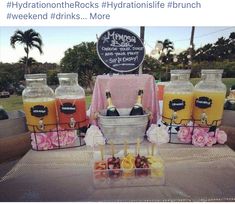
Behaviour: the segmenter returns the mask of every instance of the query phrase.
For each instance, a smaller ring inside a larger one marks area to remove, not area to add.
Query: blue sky
[[[31,28],[40,33],[44,44],[43,47],[44,54],[40,55],[36,49],[30,51],[30,56],[40,62],[44,62],[59,63],[64,54],[67,49],[72,47],[84,41],[96,41],[96,33],[99,37],[105,30],[112,28],[113,27],[0,27],[0,62],[10,62],[8,63],[16,62],[25,55],[23,47],[20,45],[16,45],[16,49],[11,48],[10,43],[10,38],[17,29],[24,31]],[[163,40],[167,38],[174,42],[175,49],[177,53],[188,48],[189,46],[189,40],[191,31],[191,27],[171,27],[145,27],[145,43],[146,53],[149,54],[155,45],[156,41]],[[223,37],[227,38],[231,32],[235,32],[235,27],[196,27],[195,30],[195,41],[194,41],[196,48],[200,47],[208,43],[214,43],[219,37]],[[139,27],[123,27],[137,33],[139,35]]]

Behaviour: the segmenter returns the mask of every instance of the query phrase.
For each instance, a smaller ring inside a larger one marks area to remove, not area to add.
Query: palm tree
[[[166,55],[170,50],[173,51],[174,50],[174,46],[173,42],[168,39],[163,40],[165,41],[158,41],[156,42],[162,44],[162,48],[161,52],[165,53]]]
[[[19,61],[19,63],[26,65],[26,63],[28,63],[28,67],[32,67],[31,66],[36,64],[37,62],[34,58],[30,57],[27,59],[26,55],[25,57],[22,57]]]
[[[174,46],[173,42],[168,39],[163,40],[165,41],[157,41],[157,44],[162,44],[161,49],[160,51],[159,49],[160,56],[159,60],[161,60],[159,61],[165,65],[164,69],[165,67],[165,78],[167,81],[169,77],[168,76],[168,66],[167,64],[171,63],[173,60],[173,56],[172,52],[174,51]]]
[[[15,44],[17,43],[22,44],[24,45],[24,49],[26,53],[26,57],[25,70],[27,73],[30,73],[29,60],[29,50],[35,47],[35,49],[36,47],[39,51],[41,55],[43,53],[42,48],[42,44],[43,46],[42,40],[40,34],[33,30],[34,29],[29,29],[24,32],[20,30],[16,30],[14,34],[15,35],[12,35],[10,39],[10,43],[13,48],[15,48]]]

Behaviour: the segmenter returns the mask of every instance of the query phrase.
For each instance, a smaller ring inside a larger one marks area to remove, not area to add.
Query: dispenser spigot
[[[174,111],[172,114],[172,120],[174,123],[177,118],[178,117],[176,112]]]
[[[43,123],[43,119],[42,117],[39,121],[39,128],[40,130],[44,130],[45,128],[44,121]]]
[[[74,129],[76,122],[72,116],[70,119],[69,125],[72,129],[73,127]]]
[[[206,124],[207,122],[207,116],[205,112],[204,111],[201,115],[201,122],[202,124]]]

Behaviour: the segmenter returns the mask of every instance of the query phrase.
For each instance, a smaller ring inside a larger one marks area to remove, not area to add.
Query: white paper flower
[[[169,135],[166,127],[164,126],[163,125],[159,127],[158,125],[154,124],[152,124],[149,128],[146,133],[147,136],[149,141],[152,143],[161,144],[170,142],[169,141]]]
[[[105,143],[105,139],[102,134],[100,130],[97,126],[93,125],[90,126],[87,131],[84,139],[87,146],[89,146],[93,147],[99,145],[104,145]]]

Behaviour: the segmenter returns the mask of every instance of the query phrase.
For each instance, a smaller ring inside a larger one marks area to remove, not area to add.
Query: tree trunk
[[[91,91],[92,94],[94,87],[94,83],[92,79],[89,83],[89,87]]]
[[[27,74],[30,74],[30,67],[28,65],[29,51],[29,49],[27,45],[26,52],[26,66]]]

